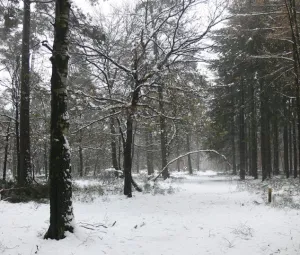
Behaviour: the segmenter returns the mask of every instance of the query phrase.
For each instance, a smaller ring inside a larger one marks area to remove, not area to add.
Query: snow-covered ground
[[[69,234],[63,241],[43,240],[43,236],[47,230],[49,214],[49,206],[45,204],[30,203],[24,204],[12,204],[0,201],[0,254],[7,255],[27,255],[31,254],[52,255],[99,255],[103,254],[114,255],[140,255],[144,254],[155,255],[174,255],[178,254],[197,255],[207,254],[216,255],[222,254],[237,255],[273,255],[277,254],[294,255],[300,255],[300,211],[289,209],[276,209],[265,204],[258,195],[236,190],[236,181],[216,175],[210,176],[201,174],[186,178],[178,178],[173,187],[180,187],[174,193],[165,195],[136,193],[131,200],[120,195],[105,195],[96,199],[91,203],[75,202],[74,207],[77,226],[75,234]]]

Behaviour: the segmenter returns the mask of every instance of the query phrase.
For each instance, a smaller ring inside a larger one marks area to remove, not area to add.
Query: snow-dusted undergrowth
[[[50,255],[56,254],[69,255],[97,255],[101,254],[116,255],[137,254],[162,255],[175,255],[179,254],[196,255],[206,254],[217,255],[225,254],[232,255],[269,255],[274,254],[296,255],[300,254],[300,232],[299,211],[292,209],[279,209],[265,205],[258,194],[238,190],[236,181],[226,177],[214,175],[210,176],[200,174],[191,176],[184,175],[162,186],[179,188],[174,192],[161,194],[145,193],[134,193],[134,197],[129,199],[119,194],[109,194],[98,196],[91,202],[77,200],[73,203],[77,226],[75,233],[69,235],[62,241],[42,240],[49,223],[49,206],[45,204],[30,203],[22,204],[12,204],[0,201],[0,254],[7,255],[27,255],[31,254]]]

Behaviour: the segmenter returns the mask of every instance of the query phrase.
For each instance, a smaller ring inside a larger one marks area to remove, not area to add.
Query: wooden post
[[[271,203],[272,201],[272,188],[268,188],[268,203]]]

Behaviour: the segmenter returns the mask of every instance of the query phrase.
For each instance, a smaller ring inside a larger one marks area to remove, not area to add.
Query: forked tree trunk
[[[29,85],[30,79],[30,67],[29,63],[30,53],[29,47],[30,41],[30,13],[31,15],[30,6],[30,0],[24,0],[23,28],[22,43],[22,51],[21,84],[21,93],[20,116],[20,169],[18,177],[18,183],[20,186],[32,184],[31,162],[30,153],[30,129],[29,116],[30,94],[30,90]]]
[[[72,223],[73,219],[72,194],[70,154],[67,138],[69,127],[69,121],[67,109],[67,87],[68,65],[69,57],[68,53],[69,39],[69,26],[70,0],[56,0],[54,32],[54,41],[52,58],[51,97],[51,117],[50,154],[50,226],[44,238],[58,239],[64,239],[66,231],[73,232],[73,227]]]

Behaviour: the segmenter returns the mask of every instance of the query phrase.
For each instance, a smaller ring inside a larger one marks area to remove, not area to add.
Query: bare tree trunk
[[[251,85],[251,120],[250,118],[251,124],[251,131],[250,135],[251,139],[251,172],[254,179],[258,179],[258,175],[257,152],[257,129],[256,110],[256,98],[255,87],[253,83]]]
[[[30,41],[30,13],[31,15],[30,6],[30,0],[24,0],[23,34],[22,39],[22,57],[21,80],[21,94],[20,117],[20,174],[18,177],[18,183],[20,186],[27,185],[32,183],[31,163],[30,144],[30,127],[29,116],[30,94],[30,90],[29,86],[30,78],[30,67],[29,63],[30,53],[29,47]]]
[[[117,151],[116,132],[115,128],[114,119],[112,116],[110,119],[110,123],[111,141],[111,148],[112,166],[117,170],[119,170],[119,166],[117,156]]]
[[[197,152],[196,157],[197,171],[200,171],[200,153],[198,153]],[[199,139],[197,135],[196,140],[196,149],[199,149]]]
[[[154,173],[153,160],[153,141],[152,134],[151,130],[147,130],[145,131],[146,149],[147,167],[148,175],[152,175]]]
[[[51,102],[50,157],[50,226],[44,238],[57,239],[64,239],[66,231],[73,232],[73,222],[72,191],[71,172],[69,144],[67,138],[69,127],[69,121],[67,109],[67,87],[68,65],[69,57],[68,53],[69,43],[69,16],[71,5],[69,0],[56,0],[54,32],[54,40],[53,51],[51,59],[52,63],[51,92]]]
[[[235,118],[235,98],[233,92],[234,94],[234,90],[235,89],[231,88],[231,124],[231,131],[230,129],[231,135],[231,141],[232,159],[232,164],[233,170],[232,174],[235,175],[237,175],[236,160],[236,152],[235,137],[236,133]]]
[[[245,180],[245,163],[246,157],[245,153],[246,149],[245,132],[245,118],[244,109],[245,105],[244,98],[244,90],[243,85],[244,87],[243,81],[241,81],[240,97],[239,116],[239,141],[240,161],[240,178],[241,180]]]
[[[289,165],[289,157],[288,140],[288,126],[286,119],[283,124],[283,136],[284,154],[284,169],[286,176],[286,178],[289,178],[290,174]],[[283,99],[284,115],[286,118],[287,114],[287,110],[286,99]]]
[[[296,125],[297,113],[296,105],[294,100],[292,100],[292,114],[293,112],[292,120],[293,144],[293,148],[294,166],[294,178],[297,178],[298,174],[298,162],[297,139]]]
[[[289,157],[290,175],[294,174],[293,173],[293,145],[292,128],[292,103],[290,98],[288,105],[288,109],[289,115],[288,113],[289,118],[288,125],[288,133],[289,153]]]
[[[279,175],[279,143],[278,136],[279,138],[278,123],[278,119],[276,111],[274,114],[273,123],[273,171],[274,175]]]
[[[190,140],[190,135],[188,132],[186,135],[186,142],[187,148],[187,152],[190,152],[191,151]],[[189,153],[188,158],[188,164],[189,174],[193,174],[193,170],[192,165],[191,156]]]
[[[5,139],[5,144],[4,155],[3,172],[3,180],[5,183],[6,179],[7,167],[8,151],[9,146],[10,130],[10,122],[7,128],[7,133]]]
[[[83,177],[84,173],[84,167],[83,156],[82,141],[83,133],[82,135],[82,130],[80,130],[79,139],[79,146],[78,150],[79,154],[79,176],[82,177]]]
[[[162,174],[163,178],[165,179],[169,178],[170,175],[169,174],[168,168],[163,169],[167,164],[167,143],[166,124],[165,117],[161,115],[160,118],[160,132],[161,148],[161,152],[162,168],[164,171]],[[163,115],[164,112],[163,99],[163,91],[162,86],[161,84],[158,88],[159,98],[159,107],[160,111]]]

